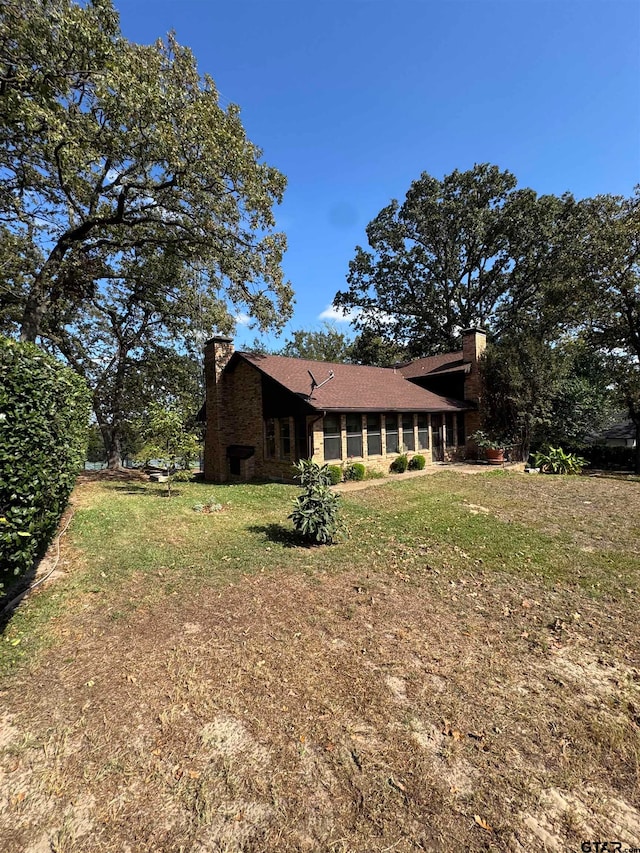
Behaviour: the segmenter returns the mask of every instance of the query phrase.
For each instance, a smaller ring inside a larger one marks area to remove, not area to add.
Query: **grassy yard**
[[[296,489],[281,485],[178,485],[179,494],[168,501],[162,487],[139,481],[86,480],[74,492],[74,516],[62,546],[60,577],[22,605],[0,639],[0,851],[36,853],[76,851],[170,851],[192,853],[447,851],[580,851],[582,841],[610,840],[640,845],[640,482],[634,479],[537,477],[502,471],[469,474],[443,470],[420,478],[394,480],[342,496],[348,536],[330,548],[300,548],[286,519]],[[224,505],[218,514],[196,513],[192,506],[212,501]]]

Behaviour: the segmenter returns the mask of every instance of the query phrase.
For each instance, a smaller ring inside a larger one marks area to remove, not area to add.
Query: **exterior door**
[[[431,417],[432,443],[432,458],[434,462],[444,462],[443,423],[443,418],[442,414],[432,414]]]

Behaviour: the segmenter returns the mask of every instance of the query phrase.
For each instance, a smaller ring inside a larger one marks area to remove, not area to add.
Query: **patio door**
[[[443,423],[443,418],[442,414],[432,414],[431,417],[432,443],[432,458],[434,462],[444,462]]]

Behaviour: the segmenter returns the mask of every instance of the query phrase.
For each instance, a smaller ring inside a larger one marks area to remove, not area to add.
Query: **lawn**
[[[16,613],[0,642],[2,677],[0,723],[0,850],[13,851],[153,851],[243,853],[262,851],[507,851],[580,850],[584,841],[619,841],[623,848],[640,842],[640,482],[632,478],[536,477],[502,470],[471,474],[440,470],[438,474],[389,480],[341,497],[347,530],[342,542],[326,548],[300,548],[287,518],[295,488],[278,484],[219,486],[180,483],[177,496],[167,500],[162,486],[139,481],[85,480],[73,495],[74,515],[62,545],[59,577],[34,594]],[[206,515],[192,508],[210,501],[222,503],[222,511]]]

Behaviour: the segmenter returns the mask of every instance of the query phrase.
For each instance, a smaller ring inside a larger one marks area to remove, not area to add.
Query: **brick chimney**
[[[479,360],[486,348],[486,332],[478,328],[470,328],[462,331],[463,360],[470,364],[470,372],[465,375],[464,388],[465,400],[475,403],[479,410],[483,391],[479,364]],[[480,414],[477,410],[467,412],[465,420],[467,436],[471,434],[480,428]]]
[[[217,336],[206,342],[204,352],[204,361],[206,404],[206,425],[204,455],[204,477],[207,482],[224,482],[227,478],[226,444],[224,408],[224,386],[221,381],[222,373],[234,353],[233,339],[223,336]]]

